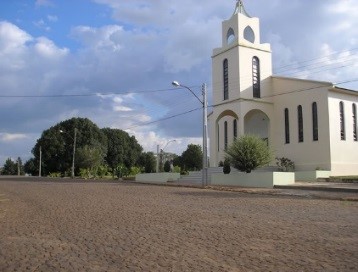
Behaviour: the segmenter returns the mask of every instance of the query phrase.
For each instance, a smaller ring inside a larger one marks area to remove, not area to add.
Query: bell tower
[[[272,75],[272,62],[271,49],[269,44],[262,44],[260,40],[260,23],[258,18],[251,17],[246,11],[242,1],[238,0],[231,18],[222,22],[222,46],[213,50],[212,61],[213,99],[214,105],[242,98],[249,99],[259,99],[265,91],[262,84],[264,80]]]

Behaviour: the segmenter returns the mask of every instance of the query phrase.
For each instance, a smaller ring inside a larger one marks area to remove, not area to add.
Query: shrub
[[[53,178],[60,177],[61,177],[61,173],[59,172],[52,172],[54,173],[49,173],[49,177]]]
[[[130,170],[130,174],[129,175],[131,176],[135,176],[140,173],[141,173],[141,169],[138,167],[131,167]]]
[[[229,159],[233,167],[243,172],[249,173],[259,167],[264,166],[270,163],[272,157],[272,153],[267,145],[267,143],[260,138],[256,136],[252,135],[244,135],[239,138],[230,145],[226,151],[226,159]]]
[[[226,158],[223,164],[223,173],[225,174],[229,174],[231,171],[230,161],[227,159]]]
[[[222,161],[220,161],[218,165],[219,167],[223,167],[224,166],[224,162]]]
[[[174,166],[173,171],[175,173],[181,173],[181,168],[178,166]]]
[[[164,164],[164,172],[170,172],[170,162],[168,161],[167,160]]]
[[[294,171],[295,167],[294,162],[287,158],[283,157],[279,158],[280,157],[276,157],[276,164],[278,167],[280,171],[286,172],[290,172]]]
[[[91,178],[91,172],[89,168],[80,168],[80,177],[86,179]]]

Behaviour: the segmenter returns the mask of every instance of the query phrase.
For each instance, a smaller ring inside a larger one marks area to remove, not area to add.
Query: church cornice
[[[243,43],[239,42],[224,48],[217,48],[213,50],[213,53],[212,58],[213,58],[231,50],[232,49],[237,47],[241,47],[258,50],[259,51],[271,53],[273,51],[269,50],[256,47],[258,46],[251,45],[253,46],[246,44],[248,43]],[[264,44],[268,46],[270,45],[268,44]]]
[[[218,103],[212,106],[213,107],[215,107],[229,104],[239,102],[252,102],[264,104],[275,104],[272,102],[266,101],[262,99],[252,99],[242,98],[238,98],[236,99],[231,100],[227,101],[224,101],[220,103]]]

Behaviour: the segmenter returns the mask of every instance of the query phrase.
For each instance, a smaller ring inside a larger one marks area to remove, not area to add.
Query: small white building
[[[306,80],[272,75],[272,56],[270,44],[261,43],[259,19],[251,17],[247,14],[241,1],[238,1],[235,11],[231,18],[222,22],[222,46],[213,50],[212,61],[213,111],[209,116],[210,138],[210,166],[217,166],[219,162],[224,160],[225,149],[237,137],[244,134],[255,134],[266,140],[277,157],[286,157],[294,162],[297,171],[309,171],[318,169],[331,171],[331,176],[352,175],[358,175],[358,146],[357,123],[358,92],[337,87],[329,82]],[[274,160],[271,165],[276,165]]]

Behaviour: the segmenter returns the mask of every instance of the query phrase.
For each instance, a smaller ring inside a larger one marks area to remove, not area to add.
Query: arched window
[[[285,130],[285,142],[286,144],[290,143],[290,139],[289,124],[289,112],[288,108],[285,108],[284,112]]]
[[[236,118],[233,122],[233,132],[234,140],[238,139],[237,138],[237,121]]]
[[[232,43],[233,41],[234,43],[235,38],[235,34],[233,29],[231,28],[230,27],[227,33],[227,43],[228,45]]]
[[[357,128],[357,113],[356,104],[352,104],[353,121],[353,137],[354,141],[358,141]]]
[[[252,60],[252,69],[253,87],[253,97],[256,98],[260,98],[260,63],[258,57],[254,56]]]
[[[218,145],[217,150],[220,151],[220,128],[218,123],[217,128],[217,147]]]
[[[224,100],[230,99],[229,98],[229,86],[228,69],[228,61],[226,58],[223,63],[223,78],[224,96]]]
[[[317,108],[317,104],[318,103],[314,102],[312,104],[312,117],[313,133],[313,141],[318,141],[318,121]]]
[[[345,130],[345,123],[344,108],[344,104],[342,101],[339,104],[340,116],[340,134],[341,140],[345,140],[346,139]]]
[[[224,147],[226,151],[228,144],[228,124],[226,120],[224,123]]]
[[[304,141],[303,126],[303,118],[302,107],[300,104],[298,107],[298,138],[299,142],[303,142]]]
[[[244,39],[252,43],[256,42],[255,41],[255,36],[254,32],[250,26],[247,26],[244,30]]]

